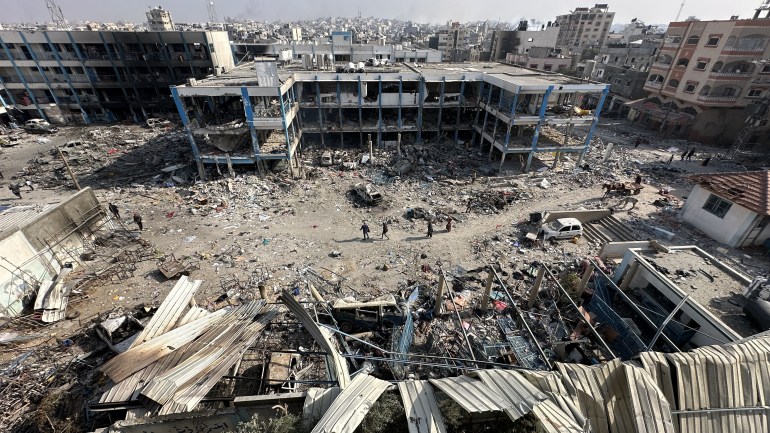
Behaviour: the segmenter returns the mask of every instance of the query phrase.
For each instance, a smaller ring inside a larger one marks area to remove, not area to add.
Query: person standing
[[[383,221],[382,224],[382,230],[381,239],[387,238],[389,241],[388,230],[388,226],[386,221]]]
[[[17,184],[13,183],[8,187],[11,192],[20,199],[22,199],[22,198],[19,186]]]
[[[364,240],[369,239],[369,235],[370,229],[367,223],[364,220],[363,224],[360,229],[363,233],[363,238]]]
[[[467,213],[471,212],[473,203],[473,199],[471,198],[470,198],[467,203],[467,204],[466,208],[465,213]]]
[[[451,232],[452,226],[452,218],[450,217],[449,216],[446,225],[446,230],[447,232]]]
[[[143,229],[142,217],[137,213],[136,212],[133,216],[133,220],[137,225],[138,226],[140,231],[144,230]]]
[[[431,221],[429,219],[427,229],[427,236],[428,238],[432,238],[433,234],[433,226]]]
[[[686,157],[687,162],[688,161],[691,161],[691,158],[694,156],[695,152],[695,148],[692,148],[688,153]]]
[[[642,178],[641,174],[637,174],[636,178],[635,179],[635,183],[640,185],[642,182]]]
[[[109,203],[108,208],[110,212],[114,215],[116,219],[120,220],[119,210],[117,206],[115,204],[111,203]]]

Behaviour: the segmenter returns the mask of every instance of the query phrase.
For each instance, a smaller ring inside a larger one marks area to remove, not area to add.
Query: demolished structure
[[[202,164],[238,164],[259,165],[276,160],[286,160],[293,169],[299,168],[302,149],[317,146],[364,146],[366,133],[377,148],[393,145],[439,141],[446,136],[458,143],[471,143],[489,149],[489,156],[499,151],[501,164],[508,155],[518,154],[523,168],[530,170],[534,156],[541,152],[575,153],[581,162],[589,148],[609,86],[587,82],[552,73],[544,73],[502,64],[427,65],[418,69],[407,65],[369,69],[362,73],[340,73],[287,68],[278,70],[272,61],[243,64],[222,75],[171,88],[202,177],[206,177]],[[596,106],[584,106],[592,94],[598,102]]]

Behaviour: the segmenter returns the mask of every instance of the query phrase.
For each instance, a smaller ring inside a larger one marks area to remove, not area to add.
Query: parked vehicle
[[[383,198],[382,194],[370,183],[359,183],[354,186],[354,190],[357,196],[363,200],[366,204],[371,205],[376,205],[381,203]]]
[[[561,218],[542,225],[539,230],[538,235],[543,237],[543,239],[550,241],[561,239],[570,239],[582,236],[583,230],[581,222],[575,218]]]
[[[50,133],[54,133],[59,130],[46,121],[42,119],[31,119],[26,121],[23,127],[26,132],[31,133],[39,133],[43,134]]]

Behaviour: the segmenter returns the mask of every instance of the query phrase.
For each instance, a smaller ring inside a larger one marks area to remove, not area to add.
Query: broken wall
[[[59,272],[60,268],[49,252],[39,253],[37,249],[30,243],[22,232],[18,231],[0,241],[0,249],[2,253],[0,271],[0,317],[14,317],[20,314],[23,308],[23,298],[32,288],[34,281],[50,280]]]
[[[101,206],[94,192],[89,188],[85,188],[49,211],[45,212],[28,224],[22,227],[21,231],[32,246],[40,252],[50,247],[55,256],[61,258],[68,257],[68,253],[75,252],[79,254],[83,249],[83,239],[92,236],[92,229],[105,215]]]

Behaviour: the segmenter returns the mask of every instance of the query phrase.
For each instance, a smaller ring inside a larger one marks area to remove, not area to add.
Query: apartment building
[[[754,106],[769,96],[770,86],[770,18],[759,18],[759,11],[753,19],[736,19],[716,21],[699,21],[671,22],[665,36],[665,40],[655,61],[651,65],[648,79],[643,88],[649,93],[647,108],[639,107],[638,119],[664,131],[687,137],[691,140],[714,144],[729,145],[744,127],[747,106]],[[766,120],[764,128],[749,139],[749,143],[768,142]],[[681,119],[677,125],[672,121],[673,115]]]
[[[559,32],[559,28],[550,22],[543,27],[538,29],[530,30],[526,27],[520,26],[519,30],[511,31],[501,31],[497,30],[493,32],[491,50],[491,60],[505,60],[508,54],[526,55],[533,48],[549,48],[553,51],[556,47]]]
[[[370,137],[375,147],[395,146],[397,140],[406,143],[441,142],[448,139],[487,151],[490,158],[499,154],[501,166],[507,156],[517,156],[524,169],[529,170],[536,155],[543,152],[573,153],[580,162],[589,147],[609,86],[580,80],[553,73],[541,73],[503,64],[434,64],[416,68],[404,65],[387,68],[368,68],[364,73],[339,73],[332,71],[311,71],[295,66],[277,69],[274,62],[251,62],[240,65],[229,73],[171,88],[201,176],[205,177],[204,163],[231,167],[236,164],[255,165],[261,170],[280,161],[286,161],[292,169],[300,166],[299,158],[304,147],[364,147]],[[598,105],[587,107],[584,102],[592,95],[598,95]],[[575,114],[568,106],[580,106],[594,110]]]
[[[450,62],[462,62],[470,60],[470,38],[472,31],[470,28],[462,28],[459,23],[450,21],[447,25],[447,29],[441,29],[438,33],[438,51],[442,51],[443,61]]]
[[[595,6],[590,8],[586,7],[580,7],[575,9],[568,14],[560,15],[556,17],[556,23],[559,28],[559,33],[557,43],[557,47],[562,49],[563,53],[579,53],[587,47],[600,47],[604,45],[610,30],[615,14],[614,12],[610,12],[607,4],[595,4]]]
[[[663,41],[662,33],[659,38],[652,36],[647,39],[642,39],[627,43],[609,43],[601,49],[593,78],[610,84],[610,99],[607,106],[608,111],[625,111],[623,103],[645,97],[647,93],[644,87],[648,77],[650,66],[659,53],[660,47]]]
[[[181,84],[190,78],[201,78],[233,69],[234,63],[227,32],[199,31],[177,32],[47,31],[27,31],[5,30],[0,32],[0,91],[3,103],[21,111],[25,117],[43,118],[53,123],[89,124],[95,122],[111,122],[127,120],[138,122],[151,117],[171,117],[176,111],[168,86]]]
[[[159,6],[151,9],[146,13],[148,24],[149,31],[174,31],[175,29],[174,24],[169,11],[165,10]]]

